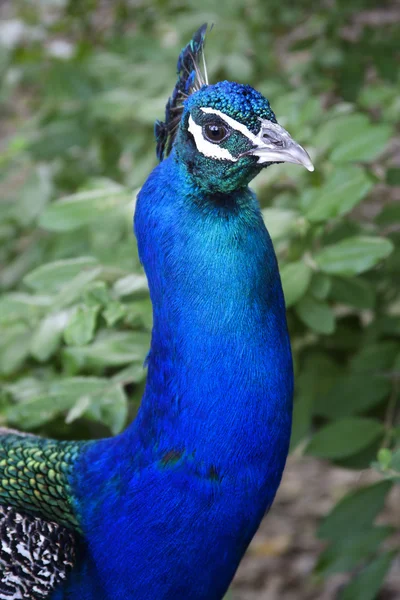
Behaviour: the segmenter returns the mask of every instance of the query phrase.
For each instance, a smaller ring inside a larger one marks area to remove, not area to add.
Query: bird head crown
[[[155,125],[158,159],[163,160],[175,147],[177,156],[188,168],[189,173],[197,180],[197,184],[215,192],[229,192],[248,183],[262,168],[276,162],[289,162],[303,165],[311,172],[314,168],[307,153],[277,121],[268,101],[263,95],[250,86],[228,81],[223,81],[209,86],[204,55],[204,44],[207,25],[205,24],[195,34],[187,46],[182,50],[177,63],[178,79],[173,92],[167,103],[164,122],[157,121]]]

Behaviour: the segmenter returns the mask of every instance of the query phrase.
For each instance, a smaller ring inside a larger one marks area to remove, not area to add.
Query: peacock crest
[[[207,28],[207,24],[203,24],[196,32],[189,43],[184,47],[179,56],[177,64],[177,69],[178,79],[172,94],[167,102],[164,122],[157,120],[155,123],[155,135],[157,144],[156,149],[157,157],[161,161],[169,155],[174,141],[183,110],[185,101],[193,92],[197,91],[205,85],[208,85],[208,79],[206,65],[204,57],[204,45]],[[202,60],[203,73],[200,64]]]

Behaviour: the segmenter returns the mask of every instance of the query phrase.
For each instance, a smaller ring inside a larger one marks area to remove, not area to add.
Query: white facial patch
[[[202,107],[201,110],[207,114],[213,114],[219,117],[231,128],[239,132],[247,138],[253,145],[253,149],[244,154],[250,154],[258,158],[257,162],[261,165],[270,162],[288,162],[302,165],[310,171],[314,170],[311,160],[304,148],[295,142],[287,131],[281,126],[266,119],[259,119],[261,123],[260,130],[257,135],[253,134],[244,124],[237,121],[219,110],[208,107]],[[197,148],[201,153],[212,158],[229,160],[235,162],[239,159],[231,155],[229,151],[204,139],[201,126],[197,125],[190,115],[189,122],[189,130],[192,134],[195,140]]]
[[[241,133],[249,139],[254,146],[252,154],[258,157],[258,163],[263,164],[267,162],[288,162],[303,165],[310,171],[314,170],[311,160],[304,148],[295,142],[284,128],[278,124],[268,120],[259,118],[261,123],[260,130],[257,135],[253,134],[246,126],[220,111],[207,107],[200,109],[205,113],[218,115],[227,125]]]
[[[228,150],[210,142],[203,137],[202,127],[200,125],[196,124],[191,115],[190,114],[189,119],[188,131],[192,134],[196,144],[197,150],[205,156],[216,159],[221,160],[228,160],[235,163],[238,159],[231,154]]]

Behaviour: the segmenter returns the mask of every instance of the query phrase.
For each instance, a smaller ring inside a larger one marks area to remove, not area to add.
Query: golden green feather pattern
[[[0,430],[0,504],[12,506],[22,512],[26,512],[64,525],[77,531],[81,530],[73,507],[73,494],[71,488],[70,481],[75,462],[87,442],[59,441],[50,440],[34,436],[21,434],[7,430]]]

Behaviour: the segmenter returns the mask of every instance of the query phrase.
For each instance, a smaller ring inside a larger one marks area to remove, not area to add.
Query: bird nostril
[[[267,133],[262,134],[262,138],[266,141],[267,141],[277,147],[283,148],[284,146],[284,141],[280,139],[274,138],[271,137],[271,134]]]
[[[284,147],[284,142],[281,140],[274,140],[273,143],[275,146],[280,147]]]

